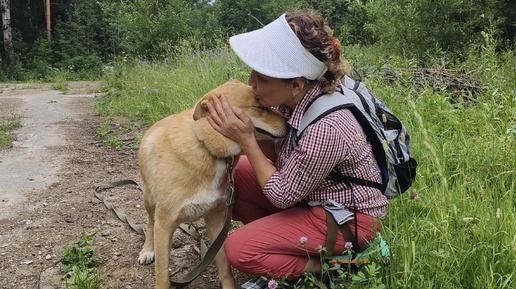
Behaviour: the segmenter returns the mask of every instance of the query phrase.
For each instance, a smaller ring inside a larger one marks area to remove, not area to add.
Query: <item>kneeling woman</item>
[[[348,109],[337,110],[325,116],[307,128],[299,140],[294,140],[294,132],[298,129],[304,113],[313,100],[322,94],[333,93],[350,67],[342,60],[340,42],[333,37],[333,33],[319,14],[311,11],[284,14],[261,29],[231,37],[230,45],[241,60],[252,69],[248,82],[261,105],[276,108],[288,117],[292,132],[287,138],[276,142],[258,143],[254,136],[254,128],[248,117],[237,107],[230,107],[224,97],[210,105],[208,120],[215,129],[240,145],[245,156],[241,158],[234,172],[236,196],[233,214],[235,220],[242,221],[244,225],[229,236],[225,243],[225,251],[231,265],[242,272],[272,278],[296,279],[304,273],[321,273],[320,254],[317,249],[326,245],[327,228],[326,211],[322,206],[308,206],[314,203],[334,202],[356,213],[356,222],[349,222],[350,232],[358,232],[358,244],[365,249],[381,229],[381,220],[386,217],[388,201],[381,191],[371,187],[354,184],[350,186],[332,180],[327,176],[337,167],[344,175],[381,183],[380,170],[373,155],[371,146],[358,122]],[[332,254],[339,255],[345,252],[347,240],[339,232]]]

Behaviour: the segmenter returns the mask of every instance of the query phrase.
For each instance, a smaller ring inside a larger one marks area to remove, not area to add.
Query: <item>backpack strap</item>
[[[342,109],[349,109],[358,121],[371,144],[374,156],[377,162],[380,167],[387,167],[384,150],[382,145],[369,121],[372,117],[371,109],[374,109],[374,103],[368,104],[368,100],[359,92],[346,87],[340,86],[334,93],[321,95],[311,103],[303,116],[298,130],[293,130],[294,136],[294,142],[296,146],[305,129],[312,124],[316,122],[330,113]],[[388,180],[388,176],[382,175],[382,184],[348,176],[343,175],[337,167],[330,173],[329,178],[345,184],[349,186],[353,183],[360,185],[376,188],[384,192],[387,186]],[[354,82],[352,86],[359,88],[360,82]],[[351,84],[347,81],[355,81],[349,78],[345,78],[346,85]],[[360,103],[363,108],[362,110],[354,103]]]
[[[383,184],[358,178],[344,175],[339,168],[335,167],[330,173],[328,177],[330,179],[335,181],[344,183],[350,187],[351,183],[374,188],[381,190],[384,188]]]
[[[330,113],[344,108],[348,108],[354,105],[352,103],[342,96],[344,92],[337,91],[331,94],[323,94],[319,96],[310,104],[308,108],[305,112],[302,119],[298,129],[296,132],[296,140],[299,140],[302,134],[307,127],[316,122]]]
[[[354,255],[353,258],[355,257],[357,253],[361,253],[363,250],[360,246],[358,242],[358,237],[357,239],[358,234],[356,228],[358,227],[356,217],[355,218],[355,235],[353,235],[349,226],[349,221],[341,225],[338,225],[333,216],[326,210],[327,228],[327,234],[326,251],[324,255],[325,258],[330,258],[333,254],[333,249],[336,243],[337,237],[337,230],[340,230],[345,240],[352,243],[353,247],[352,247]]]
[[[373,155],[380,169],[388,167],[384,149],[382,144],[370,122],[364,114],[359,108],[354,105],[348,108],[353,114],[361,126],[364,132],[371,144]],[[388,175],[381,173],[382,183],[378,183],[361,179],[355,178],[348,176],[344,176],[336,167],[333,171],[338,170],[334,173],[334,177],[338,180],[342,181],[343,178],[347,178],[349,181],[359,185],[362,185],[379,189],[384,193],[388,185]],[[359,93],[355,92],[359,98],[363,101],[366,99]]]

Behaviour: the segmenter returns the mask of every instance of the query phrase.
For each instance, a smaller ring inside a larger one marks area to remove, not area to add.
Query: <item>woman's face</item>
[[[284,80],[263,75],[253,70],[250,75],[247,83],[251,86],[256,99],[257,99],[262,106],[268,107],[277,106],[282,104],[289,105],[292,100],[292,83]]]

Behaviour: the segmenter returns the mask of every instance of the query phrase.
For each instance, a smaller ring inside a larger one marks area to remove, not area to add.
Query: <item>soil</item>
[[[154,288],[154,265],[140,265],[136,259],[145,239],[116,217],[94,194],[95,187],[103,183],[125,179],[132,179],[140,183],[137,159],[138,144],[135,140],[146,128],[129,131],[124,130],[125,120],[119,119],[112,127],[124,144],[123,148],[117,149],[106,145],[96,135],[103,119],[93,110],[94,98],[100,96],[100,84],[96,82],[71,82],[65,94],[51,88],[51,84],[0,84],[0,125],[3,119],[13,114],[21,117],[22,127],[13,132],[15,140],[9,148],[0,148],[0,288],[64,288],[65,275],[56,266],[64,247],[79,240],[82,233],[97,232],[94,240],[95,252],[103,258],[99,271],[102,281],[102,288]],[[142,193],[134,186],[130,185],[102,191],[107,201],[111,203],[134,223],[145,227],[146,219]],[[199,261],[199,242],[178,229],[175,234],[170,267],[171,277],[177,280],[188,273]],[[213,263],[187,288],[220,288]],[[238,285],[247,277],[235,271]]]

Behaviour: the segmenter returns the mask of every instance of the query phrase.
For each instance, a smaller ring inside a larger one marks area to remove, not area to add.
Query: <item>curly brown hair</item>
[[[299,39],[302,45],[318,59],[326,65],[327,69],[326,73],[319,80],[321,83],[322,91],[326,93],[332,93],[340,83],[342,78],[351,71],[350,62],[342,60],[341,45],[339,40],[333,37],[333,31],[329,26],[321,15],[315,11],[311,10],[302,10],[293,12],[286,13],[286,19],[291,28]]]

